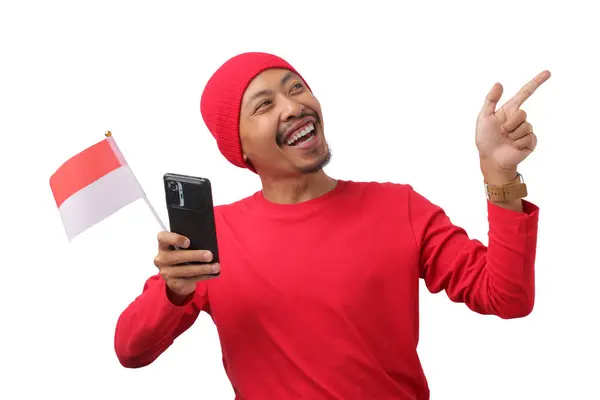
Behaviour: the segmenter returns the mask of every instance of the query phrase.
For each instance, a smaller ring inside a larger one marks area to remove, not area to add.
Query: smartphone
[[[163,176],[170,231],[187,237],[190,241],[190,246],[186,249],[197,250],[210,250],[213,255],[212,263],[219,262],[219,255],[211,185],[209,179],[172,173],[168,173]],[[220,272],[212,275],[218,276]]]

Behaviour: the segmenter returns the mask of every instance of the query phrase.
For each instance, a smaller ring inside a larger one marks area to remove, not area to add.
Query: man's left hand
[[[511,180],[516,176],[517,166],[521,162],[533,152],[537,143],[537,139],[533,131],[532,125],[527,121],[526,113],[520,107],[550,76],[550,71],[543,71],[523,87],[514,97],[509,100],[500,108],[496,110],[497,104],[503,93],[502,85],[498,83],[494,85],[488,94],[477,120],[476,131],[476,144],[480,155],[481,167],[484,175],[489,174],[495,177],[501,177],[505,180]]]

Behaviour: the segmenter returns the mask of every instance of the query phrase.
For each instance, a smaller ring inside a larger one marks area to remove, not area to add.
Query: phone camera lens
[[[178,191],[178,186],[176,182],[170,181],[168,185],[170,190],[174,192]]]

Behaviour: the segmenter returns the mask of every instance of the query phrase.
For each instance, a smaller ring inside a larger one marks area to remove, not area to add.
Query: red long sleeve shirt
[[[489,242],[487,247],[451,222],[442,209],[414,191],[408,184],[339,182],[335,189],[323,196],[300,204],[286,205],[269,203],[260,192],[236,203],[215,208],[221,260],[221,276],[198,284],[194,298],[185,305],[175,306],[167,300],[165,282],[157,275],[149,278],[141,294],[120,316],[116,327],[115,347],[118,358],[125,367],[135,368],[150,364],[192,325],[201,311],[209,313],[217,327],[222,349],[224,366],[239,400],[288,399],[332,399],[429,400],[428,385],[417,354],[419,279],[423,279],[431,292],[446,291],[451,300],[464,303],[475,312],[507,318],[523,317],[532,311],[534,300],[534,262],[536,250],[538,208],[525,200],[523,214],[488,203]]]

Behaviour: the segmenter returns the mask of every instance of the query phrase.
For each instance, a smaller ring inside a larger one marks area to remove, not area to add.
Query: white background
[[[134,203],[68,243],[48,183],[49,176],[68,158],[101,139],[110,129],[160,215],[166,221],[162,174],[172,172],[204,176],[212,179],[216,204],[232,202],[260,190],[259,178],[224,161],[199,115],[199,97],[209,76],[224,60],[242,51],[269,51],[284,57],[302,73],[322,102],[327,136],[334,154],[327,173],[342,179],[406,182],[444,208],[455,223],[466,228],[470,235],[487,243],[487,217],[474,138],[475,119],[485,95],[496,80],[505,85],[505,99],[545,68],[554,76],[524,105],[539,139],[538,149],[520,168],[529,186],[529,199],[541,207],[537,264],[537,297],[534,312],[525,319],[505,321],[472,313],[464,305],[451,303],[443,292],[433,296],[422,287],[420,356],[435,399],[600,399],[595,381],[600,371],[598,337],[598,196],[598,76],[597,41],[600,31],[593,8],[575,0],[553,6],[541,1],[357,2],[190,2],[119,1],[81,2],[6,1],[0,7],[0,160],[3,177],[0,216],[2,224],[0,398],[5,399],[233,399],[233,392],[223,370],[217,332],[206,314],[152,365],[135,371],[122,368],[113,351],[114,325],[120,313],[141,291],[145,279],[153,274],[158,226],[142,200]]]

